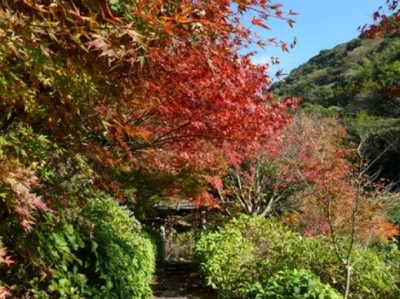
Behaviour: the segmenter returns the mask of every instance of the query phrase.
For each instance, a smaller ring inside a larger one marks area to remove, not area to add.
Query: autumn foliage
[[[13,1],[13,4],[5,2],[1,8],[2,34],[1,63],[4,70],[1,88],[1,127],[4,135],[22,125],[31,127],[34,132],[45,136],[71,155],[81,153],[90,167],[96,165],[97,172],[107,167],[118,168],[126,171],[139,167],[157,167],[170,171],[188,164],[202,168],[208,167],[215,162],[207,149],[216,146],[226,154],[239,151],[243,155],[257,148],[261,141],[269,137],[290,118],[284,112],[290,101],[275,102],[265,95],[265,88],[271,83],[265,73],[265,66],[252,65],[249,56],[240,57],[236,52],[250,41],[252,32],[241,25],[236,13],[258,8],[263,19],[269,16],[285,19],[279,5],[273,5],[263,1],[241,1],[235,9],[230,2],[154,1],[140,1],[132,4],[128,1],[107,2],[41,1]],[[21,159],[13,168],[23,173],[27,167]],[[5,161],[12,161],[15,154],[7,150]],[[32,162],[28,154],[25,160]]]
[[[70,221],[79,221],[66,211],[83,208],[89,199],[99,192],[111,193],[118,201],[135,200],[134,188],[126,183],[127,178],[141,172],[177,175],[189,169],[201,177],[200,181],[206,182],[210,176],[219,175],[230,157],[242,158],[256,153],[262,144],[291,119],[286,109],[294,105],[292,100],[277,101],[265,92],[271,81],[266,74],[266,66],[251,64],[251,54],[238,54],[251,43],[264,44],[242,21],[240,16],[251,12],[254,26],[266,29],[268,18],[278,18],[292,26],[294,12],[283,13],[281,5],[259,0],[237,1],[131,1],[17,0],[0,3],[0,100],[0,233],[11,231],[2,241],[16,264],[5,277],[0,274],[0,280],[16,277],[27,259],[32,274],[41,272],[44,277],[50,277],[50,270],[42,258],[32,253],[36,243],[19,236],[39,233],[44,213],[49,213]],[[20,296],[32,282],[24,281],[20,289]],[[205,196],[204,189],[198,188],[193,198]],[[275,43],[285,49],[284,41]]]
[[[225,153],[251,151],[289,120],[284,111],[291,101],[275,102],[265,94],[265,89],[270,83],[263,66],[253,65],[249,56],[240,56],[236,52],[251,40],[251,31],[240,25],[236,13],[258,8],[262,17],[273,16],[284,19],[280,6],[269,4],[265,1],[241,1],[234,11],[230,2],[154,1],[140,1],[133,4],[128,1],[119,1],[112,5],[105,1],[94,3],[67,1],[18,1],[12,5],[5,4],[1,7],[3,44],[2,51],[5,84],[2,85],[1,120],[3,133],[12,130],[18,124],[32,126],[35,133],[43,134],[72,153],[81,153],[100,167],[119,167],[125,171],[141,166],[171,169],[187,164],[205,168],[214,162],[207,152],[207,147],[216,146]]]
[[[323,117],[316,115],[299,114],[297,118],[289,125],[286,131],[285,154],[286,164],[291,174],[288,178],[297,179],[293,182],[302,182],[300,190],[295,196],[294,203],[298,205],[298,213],[288,217],[289,222],[294,221],[302,233],[307,236],[330,235],[335,234],[344,239],[352,238],[365,242],[374,242],[380,239],[384,240],[393,237],[396,233],[395,227],[389,223],[384,215],[385,205],[380,199],[378,184],[366,171],[371,162],[365,156],[361,144],[357,149],[354,144],[349,144],[348,137],[345,129],[337,117]]]
[[[365,25],[359,28],[361,31],[363,37],[372,38],[377,38],[385,35],[392,34],[400,35],[400,11],[398,10],[399,2],[398,0],[386,0],[386,6],[380,6],[377,11],[373,12],[373,18],[374,24],[370,25]]]
[[[385,211],[389,206],[383,202],[379,185],[366,170],[370,163],[362,150],[362,146],[357,150],[354,144],[349,144],[347,132],[338,117],[328,117],[298,112],[291,123],[277,133],[275,137],[268,140],[263,149],[257,156],[231,167],[223,181],[215,177],[211,182],[216,195],[227,208],[228,213],[236,203],[241,211],[250,215],[268,215],[282,216],[305,236],[337,235],[344,239],[351,238],[364,242],[373,242],[387,240],[397,233],[395,226],[386,220]]]
[[[0,297],[9,295],[9,287],[16,291],[11,295],[27,298],[52,291],[52,296],[90,297],[96,294],[106,299],[115,290],[126,290],[119,280],[139,281],[143,289],[136,289],[136,284],[130,284],[129,294],[149,294],[148,282],[153,265],[152,246],[130,214],[116,203],[125,203],[135,208],[142,202],[158,197],[189,197],[200,204],[214,200],[207,190],[209,183],[218,182],[230,166],[235,167],[256,158],[260,152],[269,151],[269,159],[277,159],[283,179],[270,186],[278,190],[300,180],[321,187],[318,192],[335,192],[338,196],[348,191],[340,183],[350,167],[344,160],[344,151],[335,147],[337,135],[326,136],[324,126],[318,126],[306,136],[292,134],[288,139],[283,133],[292,119],[291,111],[298,101],[290,98],[277,99],[267,92],[271,82],[265,65],[254,65],[247,49],[251,44],[277,46],[288,52],[288,44],[272,36],[265,41],[260,39],[253,29],[270,30],[268,20],[275,18],[293,26],[296,13],[290,10],[285,14],[281,4],[263,0],[172,1],[168,0],[17,0],[0,2],[0,238]],[[120,277],[111,271],[123,266],[127,277]],[[115,252],[114,259],[101,259],[109,253],[109,245]],[[127,232],[129,226],[135,226],[135,233]],[[140,267],[132,274],[131,264]],[[102,239],[105,233],[113,237]],[[126,245],[121,246],[121,235]],[[131,259],[138,252],[137,260]]]

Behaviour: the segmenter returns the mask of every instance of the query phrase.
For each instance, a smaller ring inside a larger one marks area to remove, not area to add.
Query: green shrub
[[[78,265],[82,263],[80,259],[77,256],[77,250],[83,246],[83,243],[79,235],[70,224],[60,221],[58,231],[52,231],[43,241],[47,241],[46,252],[43,251],[43,247],[38,249],[41,251],[41,256],[47,255],[46,259],[48,263],[54,267],[51,272],[48,286],[46,291],[55,294],[59,294],[61,298],[80,298],[84,294],[90,293],[88,288],[86,276],[78,271]],[[37,277],[30,281],[31,285],[39,282]],[[40,292],[38,292],[35,297],[42,298],[48,298],[42,294],[39,296]]]
[[[85,248],[90,248],[90,253],[85,260],[85,269],[91,271],[90,276],[88,272],[89,282],[93,287],[93,294],[91,298],[149,298],[151,295],[151,290],[149,286],[152,274],[155,268],[155,248],[147,234],[141,232],[139,223],[129,214],[128,210],[122,208],[112,199],[94,200],[90,202],[84,214],[90,222],[92,226],[91,230],[92,238],[84,240],[91,244]]]
[[[293,270],[279,271],[269,279],[266,285],[262,285],[258,283],[254,285],[250,292],[250,297],[256,299],[339,299],[343,298],[337,291],[330,286],[322,283],[319,277],[310,271],[302,269],[298,270],[293,268]]]
[[[202,269],[206,275],[208,285],[222,293],[230,295],[237,295],[246,293],[244,282],[251,280],[250,276],[245,279],[243,267],[253,259],[253,248],[243,237],[237,230],[226,230],[219,233],[215,233],[208,235],[200,240],[196,246],[195,251],[195,258],[200,262]]]
[[[43,299],[55,297],[67,299],[68,298],[78,299],[83,296],[90,295],[90,289],[85,275],[81,271],[82,259],[79,255],[79,251],[84,245],[81,236],[75,226],[64,219],[60,215],[56,216],[50,213],[43,214],[43,221],[35,225],[32,233],[26,236],[26,242],[30,247],[31,263],[24,265],[21,261],[17,261],[15,279],[13,289],[15,289],[15,295],[19,296],[21,291],[26,289],[25,294],[30,298],[38,298]]]
[[[19,260],[16,267],[11,268],[17,270],[14,274],[10,273],[8,284],[12,286],[14,296],[42,299],[53,298],[67,299],[94,298],[124,298],[139,299],[151,297],[150,280],[155,267],[155,247],[147,234],[142,231],[138,222],[130,215],[128,211],[120,206],[111,198],[90,200],[82,210],[75,210],[75,216],[58,215],[48,213],[43,216],[43,221],[35,225],[32,233],[26,236],[26,243],[30,245],[30,263],[25,265]]]
[[[382,258],[379,253],[371,248],[366,250],[362,244],[355,244],[352,255],[353,265],[351,273],[351,279],[350,292],[353,298],[397,298],[398,290],[396,286],[396,280],[398,280],[398,274],[395,268],[391,266],[389,261]],[[327,283],[336,288],[339,292],[344,293],[346,278],[344,267],[338,260],[330,239],[325,237],[317,238],[305,238],[295,244],[297,251],[301,253],[299,258],[296,264],[298,268],[309,269],[320,277],[322,282]],[[347,247],[343,244],[339,244],[342,249]]]
[[[217,232],[205,234],[199,240],[195,248],[195,257],[206,277],[207,283],[219,292],[224,298],[239,297],[245,298],[256,281],[263,286],[267,284],[270,279],[280,271],[286,271],[296,269],[304,269],[316,274],[323,283],[328,284],[342,293],[345,285],[345,272],[343,266],[337,258],[329,238],[305,238],[291,231],[277,220],[272,218],[241,216],[241,217],[224,226]],[[396,298],[397,294],[396,280],[398,276],[396,269],[383,260],[378,253],[371,249],[366,250],[360,245],[356,245],[354,249],[354,256],[358,259],[352,270],[351,282],[351,290],[352,298]]]
[[[222,228],[217,232],[203,235],[195,246],[195,259],[200,265],[206,276],[208,285],[227,296],[245,296],[248,292],[248,286],[249,282],[258,281],[267,281],[270,276],[284,265],[284,261],[281,261],[281,252],[286,251],[289,258],[292,252],[291,240],[298,236],[292,232],[282,224],[273,219],[267,220],[261,217],[257,217],[241,216],[240,218],[229,223]],[[266,255],[270,258],[265,259]]]

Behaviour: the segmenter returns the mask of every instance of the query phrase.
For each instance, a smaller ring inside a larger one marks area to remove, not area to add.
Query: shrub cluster
[[[302,269],[298,270],[293,268],[293,270],[279,271],[268,280],[267,284],[263,285],[257,282],[251,291],[250,289],[250,297],[257,299],[269,298],[272,299],[285,299],[289,298],[298,299],[339,299],[343,298],[338,292],[328,285],[321,282],[319,277],[310,271]]]
[[[112,200],[103,201],[97,200],[91,202],[84,214],[89,219],[92,226],[91,231],[93,235],[92,239],[86,237],[86,243],[90,245],[91,250],[90,259],[86,259],[87,268],[93,270],[96,278],[91,284],[95,287],[95,291],[100,293],[95,295],[99,298],[111,298],[117,294],[119,298],[149,298],[151,294],[149,283],[155,267],[155,247],[150,240],[148,235],[140,231],[140,225],[129,213],[129,211],[121,208]]]
[[[81,210],[75,209],[75,216],[50,213],[46,213],[42,222],[36,224],[32,233],[25,237],[31,240],[24,240],[29,244],[32,263],[26,265],[23,261],[17,260],[15,265],[6,272],[7,284],[12,287],[13,295],[30,298],[77,298],[129,298],[142,299],[151,297],[150,280],[155,267],[155,247],[149,236],[141,230],[140,225],[128,211],[117,204],[115,200],[99,194],[99,198],[90,200]]]
[[[224,298],[248,298],[252,293],[255,298],[297,298],[299,297],[284,297],[289,288],[294,291],[303,285],[308,281],[312,281],[315,287],[309,287],[306,292],[319,295],[314,298],[340,298],[338,297],[324,297],[324,293],[336,293],[331,287],[342,293],[345,285],[345,274],[342,266],[336,257],[329,239],[325,238],[305,238],[294,232],[274,218],[267,219],[260,217],[241,216],[227,224],[218,231],[204,234],[197,243],[195,250],[195,257],[206,277],[207,283],[221,294]],[[397,277],[393,267],[389,266],[376,252],[370,249],[366,250],[360,246],[355,248],[355,254],[359,259],[352,272],[352,281],[351,290],[352,298],[398,298],[398,290],[396,286]],[[264,291],[268,293],[274,292],[281,294],[272,297],[259,295]],[[258,297],[254,290],[260,290]]]

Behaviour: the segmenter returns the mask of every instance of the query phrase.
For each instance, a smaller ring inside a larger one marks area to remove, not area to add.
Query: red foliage
[[[270,29],[269,27],[264,24],[262,20],[259,19],[254,17],[252,20],[252,24],[263,28],[266,29]]]
[[[374,39],[385,35],[394,33],[395,34],[400,35],[400,11],[396,10],[398,9],[399,1],[397,0],[386,0],[386,6],[392,14],[388,16],[383,7],[381,6],[378,10],[373,13],[373,18],[374,24],[370,25],[365,25],[359,28],[362,32],[361,36]]]
[[[189,166],[213,175],[230,156],[238,160],[255,153],[259,147],[290,119],[285,110],[294,103],[290,100],[276,101],[265,94],[270,82],[265,66],[253,65],[249,56],[238,53],[252,42],[263,44],[250,29],[243,25],[240,15],[251,10],[255,24],[264,28],[269,17],[273,16],[293,25],[293,20],[282,11],[282,5],[260,0],[232,1],[158,1],[140,0],[119,8],[109,6],[107,1],[90,2],[52,1],[32,1],[12,1],[0,5],[0,15],[4,21],[5,39],[3,53],[14,68],[7,67],[9,80],[3,101],[0,105],[0,120],[3,130],[8,131],[17,123],[34,127],[35,133],[47,136],[49,140],[68,150],[72,156],[79,154],[99,173],[93,177],[106,177],[108,167],[124,171],[142,168],[174,172]],[[45,210],[40,197],[35,197],[28,184],[18,183],[11,175],[7,180],[13,194],[21,199],[18,211],[25,229],[29,230],[32,220],[29,210]],[[26,93],[19,94],[22,85]],[[282,50],[287,49],[286,44],[282,43]],[[113,182],[106,183],[113,189]]]
[[[224,51],[224,45],[211,45],[205,46],[204,42],[200,47],[182,47],[177,55],[167,49],[152,52],[152,68],[157,76],[142,77],[138,85],[147,87],[151,89],[151,95],[147,88],[139,91],[144,93],[148,99],[159,103],[153,106],[152,115],[141,124],[143,131],[150,132],[148,139],[148,145],[152,147],[161,147],[169,150],[173,158],[177,153],[181,158],[185,152],[191,157],[190,162],[194,164],[205,162],[205,159],[196,159],[193,154],[203,156],[204,152],[199,144],[206,142],[216,145],[226,153],[240,150],[248,152],[254,151],[262,141],[275,133],[290,117],[284,113],[290,102],[273,103],[267,104],[268,99],[262,94],[262,87],[269,84],[268,78],[264,75],[265,67],[252,65],[248,57],[237,61],[232,53],[228,56]],[[210,51],[209,55],[204,52],[204,47]]]
[[[177,168],[193,166],[201,170],[217,165],[222,153],[231,163],[237,163],[244,157],[256,153],[260,146],[290,120],[286,109],[295,105],[295,101],[288,99],[279,102],[266,95],[266,89],[272,83],[266,73],[266,67],[252,64],[249,56],[239,56],[237,50],[245,46],[250,40],[251,31],[241,25],[228,2],[220,1],[209,3],[194,4],[190,1],[182,1],[175,15],[158,17],[159,11],[141,10],[140,15],[156,26],[160,26],[171,36],[171,40],[152,44],[148,52],[148,64],[138,76],[130,76],[125,79],[133,88],[131,98],[115,107],[105,103],[98,106],[104,119],[109,123],[109,135],[113,144],[117,144],[136,167],[156,168],[171,171]],[[265,1],[242,1],[238,11],[250,10],[258,5],[260,9],[259,18],[255,16],[252,23],[266,28],[260,18],[267,18],[267,12],[272,9],[284,20],[293,23],[292,19],[286,19],[280,9],[281,5],[267,5]],[[96,150],[97,161],[113,163],[112,157],[104,158],[106,154],[101,150]],[[93,46],[98,51],[104,53],[102,42]],[[282,41],[281,48],[287,52],[287,44]],[[219,150],[221,154],[214,154]]]
[[[219,207],[220,201],[211,195],[207,192],[204,192],[194,200],[194,205],[198,207],[207,208],[212,208]]]
[[[7,255],[7,251],[6,248],[4,248],[0,247],[0,271],[2,271],[2,269],[4,266],[8,268],[12,266],[11,265],[15,262]],[[12,295],[10,291],[7,287],[0,285],[0,297],[1,299],[9,297]],[[1,243],[0,241],[0,245],[1,247]]]

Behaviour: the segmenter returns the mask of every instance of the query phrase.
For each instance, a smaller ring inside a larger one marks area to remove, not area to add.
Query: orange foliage
[[[295,129],[301,134],[293,134],[297,140],[292,140],[295,144],[294,148],[297,152],[298,157],[291,169],[296,169],[310,185],[297,197],[301,198],[300,214],[297,223],[301,231],[306,235],[329,235],[333,233],[347,238],[353,234],[359,241],[368,242],[393,236],[396,232],[395,228],[387,223],[384,214],[385,206],[375,200],[376,194],[365,189],[366,183],[369,188],[373,188],[373,181],[365,174],[361,174],[365,165],[358,165],[350,161],[355,159],[355,152],[345,147],[342,142],[345,137],[345,130],[335,118],[316,121],[304,116],[300,122],[300,126]]]

